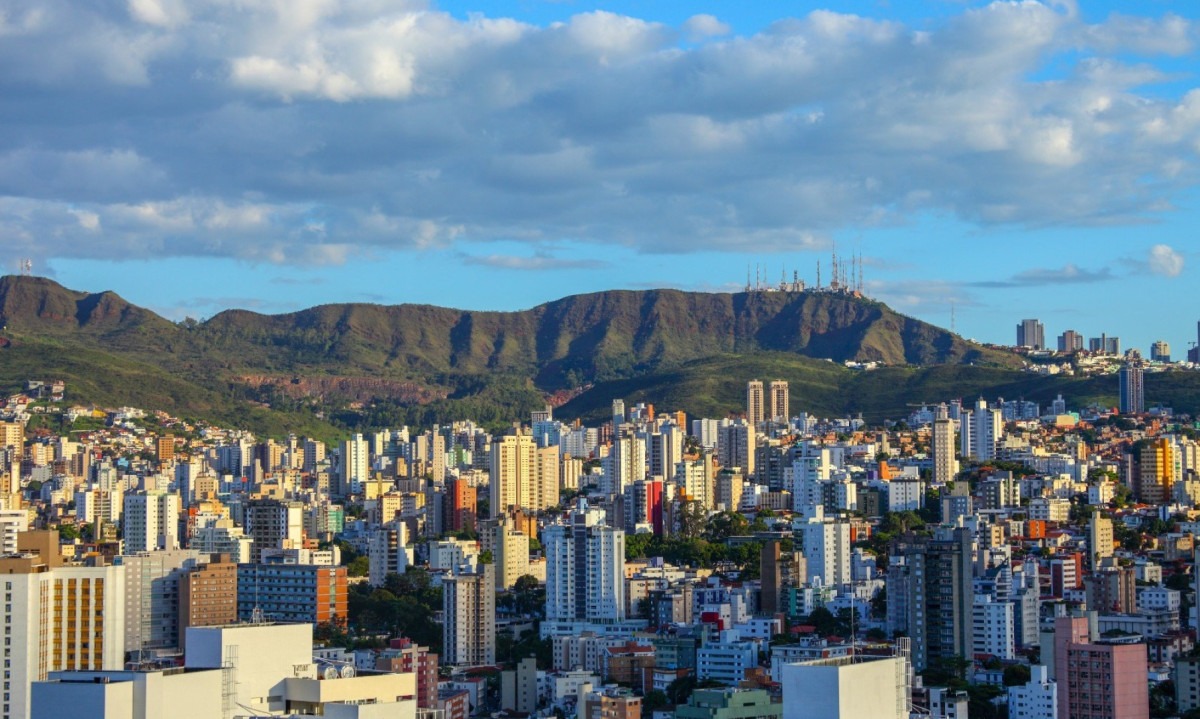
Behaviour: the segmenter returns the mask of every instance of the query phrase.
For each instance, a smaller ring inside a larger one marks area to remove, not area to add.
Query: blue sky
[[[1009,343],[1020,318],[1040,317],[1050,338],[1067,329],[1120,336],[1128,347],[1166,338],[1179,356],[1196,337],[1196,229],[1200,215],[1200,103],[1196,11],[1191,3],[840,3],[602,2],[419,2],[374,0],[239,4],[148,0],[80,7],[64,0],[14,2],[0,30],[0,244],[11,261],[31,256],[37,270],[79,290],[112,289],[171,318],[206,317],[231,306],[276,313],[331,301],[418,302],[478,309],[518,309],[577,292],[658,286],[724,292],[744,285],[747,266],[762,266],[774,282],[784,267],[811,282],[834,248],[864,255],[867,292],[906,313],[948,327],[952,305],[961,335]]]

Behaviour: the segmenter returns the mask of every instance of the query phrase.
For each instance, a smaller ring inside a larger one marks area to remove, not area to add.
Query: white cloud
[[[1068,3],[996,2],[920,28],[828,11],[779,21],[755,36],[735,36],[718,18],[698,14],[675,28],[607,12],[588,12],[546,27],[478,15],[460,19],[420,3],[400,0],[195,0],[127,0],[126,4],[83,4],[57,0],[13,0],[0,21],[0,96],[6,98],[0,141],[0,242],[36,257],[196,254],[309,264],[334,263],[377,247],[447,247],[464,240],[505,239],[529,244],[564,239],[671,253],[708,249],[811,249],[845,227],[898,223],[920,213],[939,213],[974,224],[1085,225],[1140,221],[1164,211],[1200,177],[1200,89],[1173,97],[1151,85],[1194,81],[1172,75],[1159,57],[1196,54],[1196,26],[1184,18],[1118,16],[1090,25]]]
[[[682,28],[689,40],[695,42],[710,38],[724,36],[730,34],[732,30],[728,24],[709,14],[698,14],[689,18],[683,23]]]
[[[1157,244],[1150,248],[1147,264],[1152,273],[1167,277],[1176,277],[1182,273],[1184,266],[1184,257],[1170,246],[1163,244]]]

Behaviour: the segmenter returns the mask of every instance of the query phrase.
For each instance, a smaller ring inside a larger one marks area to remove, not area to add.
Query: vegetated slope
[[[791,412],[827,417],[861,414],[869,422],[904,419],[918,405],[960,399],[969,406],[980,396],[992,403],[1001,398],[1037,401],[1044,409],[1060,393],[1072,409],[1093,405],[1115,407],[1117,400],[1117,378],[1113,375],[1091,377],[1043,376],[1000,368],[948,365],[919,368],[891,367],[869,371],[851,370],[837,364],[777,353],[762,353],[748,356],[731,355],[695,361],[666,372],[642,377],[598,383],[592,390],[559,408],[558,417],[601,420],[610,414],[612,399],[653,403],[659,411],[685,411],[689,416],[722,417],[745,410],[746,381],[781,379],[789,382]],[[1173,371],[1146,374],[1146,394],[1148,405],[1161,404],[1195,416],[1200,414],[1200,372]]]
[[[92,359],[58,366],[43,353],[47,366],[25,368],[32,376],[61,375],[99,402],[154,405],[199,416],[209,412],[226,415],[246,397],[291,411],[335,411],[352,401],[364,406],[357,420],[341,414],[345,425],[362,426],[378,399],[385,405],[378,418],[429,418],[429,412],[413,413],[410,408],[423,405],[444,421],[455,411],[471,410],[499,418],[505,411],[524,411],[540,394],[569,391],[594,382],[623,381],[689,397],[706,407],[730,406],[724,382],[746,363],[758,363],[763,373],[780,362],[804,369],[793,381],[804,396],[824,397],[829,406],[845,406],[846,370],[807,357],[880,362],[890,365],[973,364],[1002,367],[1018,363],[1014,355],[977,346],[929,324],[905,317],[872,300],[819,292],[693,293],[670,290],[604,292],[568,297],[520,312],[476,312],[420,305],[338,304],[271,316],[240,310],[225,311],[202,323],[174,324],[109,292],[93,294],[72,291],[43,278],[0,277],[0,318],[14,342],[9,358],[36,348],[46,354],[51,339],[66,356]],[[593,389],[586,401],[606,403],[613,395]],[[13,363],[10,382],[22,380]],[[307,405],[304,388],[314,389]]]

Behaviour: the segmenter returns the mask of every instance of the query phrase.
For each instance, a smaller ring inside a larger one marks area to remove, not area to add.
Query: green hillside
[[[498,427],[555,398],[575,398],[560,410],[560,416],[602,417],[614,396],[717,417],[741,408],[746,379],[788,379],[794,410],[834,416],[858,411],[872,419],[904,416],[909,403],[979,395],[1029,398],[1045,403],[1061,390],[1072,404],[1115,401],[1115,379],[1040,378],[1016,371],[1022,362],[1016,355],[970,343],[947,331],[897,313],[873,300],[823,292],[693,293],[670,290],[604,292],[568,297],[519,312],[478,312],[419,305],[330,304],[276,316],[231,309],[201,323],[173,323],[110,292],[78,293],[45,278],[0,277],[0,385],[13,390],[29,378],[67,380],[69,401],[157,408],[277,435],[286,429],[326,436],[346,430],[407,423],[425,425],[469,416]],[[1189,412],[1200,408],[1200,385],[1192,374],[1148,375],[1146,397]],[[887,366],[868,372],[846,370],[843,360],[879,362]]]

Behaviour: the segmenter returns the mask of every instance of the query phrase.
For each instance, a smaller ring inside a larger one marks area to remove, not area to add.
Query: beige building
[[[30,715],[30,692],[32,682],[45,680],[52,671],[75,670],[110,670],[123,668],[126,648],[125,627],[125,567],[104,565],[101,556],[89,558],[90,565],[65,566],[59,550],[57,531],[22,532],[18,538],[18,554],[0,558],[0,578],[5,600],[0,609],[5,632],[3,695],[5,699],[0,705],[0,719],[27,719]]]
[[[525,430],[514,427],[508,434],[495,440],[491,445],[489,485],[490,489],[490,513],[494,517],[511,508],[519,508],[535,512],[559,504],[560,469],[558,447],[538,448],[532,436]]]

